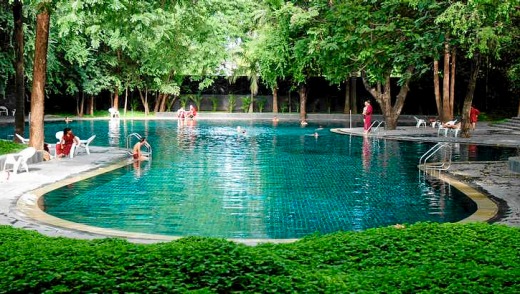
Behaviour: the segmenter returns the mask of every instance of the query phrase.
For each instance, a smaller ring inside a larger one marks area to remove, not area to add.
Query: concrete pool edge
[[[488,222],[497,216],[499,212],[499,208],[497,204],[489,197],[471,186],[459,180],[452,176],[438,172],[436,172],[429,170],[425,172],[430,176],[434,177],[452,186],[468,197],[470,199],[477,205],[477,210],[471,215],[457,222],[459,223],[480,222]],[[424,172],[423,168],[419,169]]]
[[[180,239],[186,236],[173,236],[132,232],[98,227],[86,225],[69,221],[55,217],[44,212],[39,204],[43,196],[47,193],[58,188],[126,166],[132,161],[124,161],[115,163],[107,166],[85,172],[33,190],[22,195],[18,200],[16,204],[16,208],[19,213],[37,222],[63,229],[82,232],[103,237],[124,238],[132,241],[144,243],[147,242],[166,242]],[[496,216],[498,212],[498,206],[486,196],[470,186],[454,178],[444,174],[436,175],[430,174],[451,185],[463,193],[477,204],[477,210],[472,215],[458,222],[460,223],[473,222],[485,222]],[[250,245],[254,245],[262,243],[288,243],[296,241],[300,239],[250,239],[224,238],[230,241]]]

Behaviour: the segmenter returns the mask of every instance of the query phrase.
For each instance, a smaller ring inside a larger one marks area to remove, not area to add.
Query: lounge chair
[[[16,138],[22,143],[24,144],[28,144],[29,143],[29,139],[27,138],[25,138],[20,135],[16,133],[15,134]]]
[[[0,115],[5,114],[7,116],[9,116],[9,112],[8,108],[4,106],[0,106]]]
[[[443,131],[444,136],[447,137],[449,131],[455,129],[455,126],[457,122],[456,118],[455,120],[449,121],[444,124],[439,124],[438,133],[438,137]],[[458,133],[459,132],[455,133],[458,134]],[[451,127],[452,126],[454,127]]]
[[[28,147],[16,154],[7,154],[4,164],[3,169],[5,171],[7,167],[7,165],[12,165],[12,169],[14,174],[16,174],[19,170],[20,169],[25,169],[27,173],[28,172],[29,172],[27,161],[30,158],[36,153],[36,149],[33,147]]]
[[[426,128],[426,120],[422,119],[420,119],[414,116],[414,118],[416,122],[416,127],[419,128],[420,128],[421,124],[422,125]]]
[[[96,137],[96,135],[92,135],[91,137],[86,140],[82,140],[78,137],[79,142],[80,140],[80,145],[76,146],[75,151],[76,155],[80,150],[80,149],[84,149],[89,156],[90,154],[89,145]]]

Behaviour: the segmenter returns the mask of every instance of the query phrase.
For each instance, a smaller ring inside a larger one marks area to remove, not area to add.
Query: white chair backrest
[[[88,138],[86,143],[87,145],[91,143],[96,137],[96,135],[92,135],[92,136]]]
[[[26,139],[19,135],[20,134],[15,133],[15,135],[18,139],[19,140],[23,143],[26,144],[28,143],[29,139]]]
[[[58,141],[62,141],[61,140],[63,137],[63,131],[60,131],[56,133],[55,136]]]

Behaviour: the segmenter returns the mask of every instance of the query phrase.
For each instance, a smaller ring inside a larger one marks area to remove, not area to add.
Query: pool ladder
[[[441,171],[449,169],[451,165],[452,153],[452,148],[450,143],[440,142],[431,148],[424,154],[423,154],[419,160],[419,169],[426,173],[429,171],[436,171],[440,173]],[[429,161],[435,159],[435,162]]]
[[[134,154],[133,153],[133,148],[132,139],[134,139],[134,138],[138,141],[139,141],[143,138],[140,134],[136,133],[132,133],[128,135],[126,141],[126,146],[130,155]],[[151,156],[152,154],[152,150],[151,145],[147,142],[146,141],[144,145],[143,143],[143,148],[144,146],[145,150],[143,153],[144,155]]]
[[[373,121],[369,129],[371,132],[375,133],[379,133],[379,128],[380,126],[385,124],[385,121],[380,121],[374,120],[376,121]]]

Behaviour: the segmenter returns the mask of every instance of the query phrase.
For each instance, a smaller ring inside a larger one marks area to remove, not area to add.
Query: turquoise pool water
[[[330,132],[330,127],[344,127],[336,123],[310,124],[303,129],[297,122],[279,122],[276,126],[269,122],[231,121],[199,121],[193,124],[181,124],[177,121],[160,120],[156,121],[122,121],[118,123],[103,121],[78,121],[70,124],[76,134],[85,138],[93,134],[98,135],[92,145],[106,146],[113,145],[124,147],[127,134],[136,132],[146,136],[153,147],[153,159],[137,167],[130,165],[115,171],[60,188],[45,195],[43,207],[46,212],[57,217],[89,225],[135,232],[182,236],[194,235],[233,238],[297,238],[317,232],[322,233],[363,229],[417,221],[454,222],[469,216],[477,208],[465,197],[445,183],[419,181],[418,159],[432,145],[334,134]],[[64,123],[46,124],[46,137],[53,143],[55,130],[63,129]],[[239,125],[246,133],[236,132]],[[316,138],[312,134],[316,131],[320,135]]]

